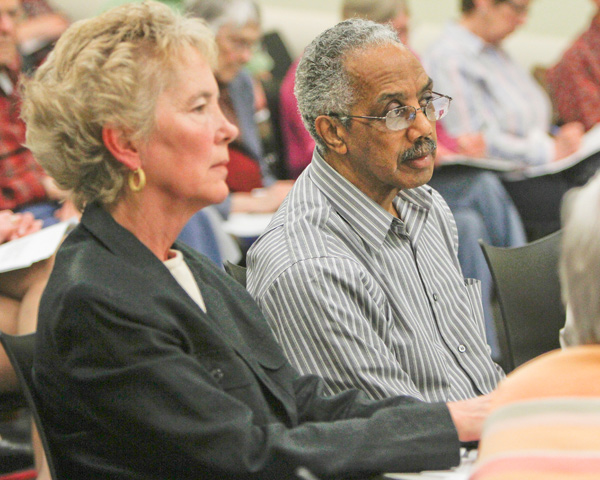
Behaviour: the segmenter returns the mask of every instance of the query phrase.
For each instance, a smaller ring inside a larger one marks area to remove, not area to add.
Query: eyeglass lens
[[[449,104],[449,99],[446,97],[438,97],[428,102],[424,107],[417,109],[415,107],[409,106],[400,107],[390,111],[386,116],[386,126],[392,130],[400,130],[408,127],[415,121],[418,110],[421,110],[429,120],[433,121],[441,119],[447,112]]]

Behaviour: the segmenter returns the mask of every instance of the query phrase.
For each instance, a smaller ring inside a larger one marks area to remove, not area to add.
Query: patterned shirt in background
[[[561,60],[547,72],[547,81],[549,89],[552,93],[559,116],[562,122],[578,121],[582,122],[587,131],[600,122],[600,14],[597,14],[593,19],[588,30],[582,34],[564,54]]]
[[[46,199],[46,193],[42,183],[45,173],[33,157],[30,151],[23,146],[25,139],[25,123],[20,119],[19,100],[14,83],[14,72],[11,72],[11,78],[4,69],[0,74],[2,78],[0,82],[0,210],[17,208],[26,204]]]
[[[434,82],[435,90],[453,97],[452,107],[441,121],[450,135],[455,138],[463,134],[478,132],[483,133],[488,147],[487,156],[523,162],[532,165],[550,162],[554,156],[554,142],[548,133],[551,125],[551,102],[542,87],[521,67],[501,49],[485,43],[482,39],[458,24],[450,23],[422,58],[425,69]]]
[[[485,340],[479,281],[463,279],[457,257],[457,231],[451,212],[439,194],[427,186],[400,192],[393,202],[402,220],[392,216],[335,171],[315,152],[311,163],[299,178],[267,229],[251,248],[248,255],[248,289],[262,309],[291,363],[303,374],[314,373],[323,377],[331,394],[353,387],[363,390],[373,399],[405,394],[427,401],[448,401],[468,398],[492,391],[503,374],[491,359]]]

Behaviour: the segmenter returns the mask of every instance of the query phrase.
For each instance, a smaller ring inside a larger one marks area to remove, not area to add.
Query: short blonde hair
[[[41,165],[56,181],[61,188],[72,191],[75,205],[82,210],[86,203],[96,201],[107,207],[115,203],[121,195],[128,171],[105,147],[102,136],[103,126],[110,125],[123,131],[133,140],[148,139],[154,126],[154,116],[157,98],[172,80],[175,66],[184,60],[184,54],[189,47],[198,50],[213,67],[216,60],[216,48],[213,34],[202,20],[183,17],[175,13],[167,5],[152,1],[122,5],[93,18],[74,23],[61,37],[47,60],[37,71],[33,79],[24,82],[22,115],[27,125],[27,146]]]
[[[561,254],[559,266],[563,300],[568,306],[572,314],[573,330],[577,344],[600,344],[600,171],[584,186],[569,191],[565,196],[562,209],[562,221],[563,229]]]

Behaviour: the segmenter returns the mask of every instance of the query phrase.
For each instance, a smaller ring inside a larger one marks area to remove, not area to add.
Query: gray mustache
[[[425,138],[418,143],[413,146],[402,154],[402,161],[408,161],[414,159],[423,157],[433,153],[437,148],[437,144],[433,139],[429,138]]]

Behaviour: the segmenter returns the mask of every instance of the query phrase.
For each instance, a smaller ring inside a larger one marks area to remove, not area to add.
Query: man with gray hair
[[[302,373],[317,373],[325,379],[331,395],[352,386],[362,389],[373,399],[405,394],[427,401],[459,401],[490,393],[504,374],[492,360],[485,341],[479,282],[463,278],[457,256],[457,231],[451,212],[441,196],[426,184],[432,176],[436,146],[435,122],[449,110],[450,97],[434,92],[432,82],[417,59],[388,26],[352,18],[320,34],[306,50],[297,70],[295,91],[303,121],[317,145],[312,160],[276,214],[268,229],[251,248],[248,257],[248,288],[264,312],[289,359]]]

